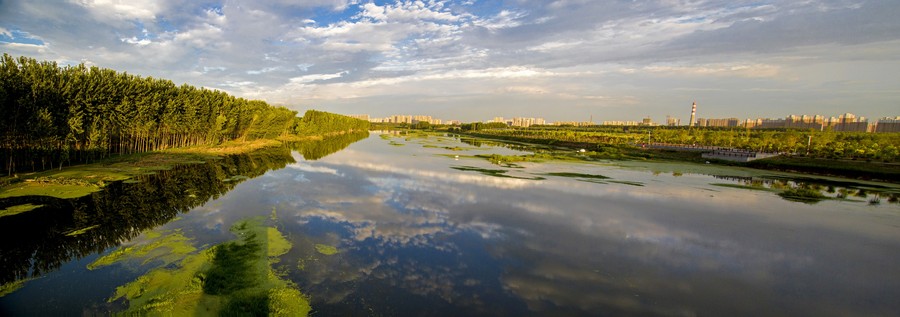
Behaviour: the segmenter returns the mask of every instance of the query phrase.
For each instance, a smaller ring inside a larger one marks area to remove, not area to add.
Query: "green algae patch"
[[[92,185],[62,184],[57,184],[38,182],[24,182],[7,186],[0,194],[0,198],[28,196],[49,196],[64,199],[68,199],[82,197],[101,190],[100,186]]]
[[[122,315],[171,315],[175,316],[186,315],[216,315],[222,299],[203,293],[203,270],[210,266],[210,257],[207,251],[185,257],[175,268],[158,268],[150,271],[132,282],[116,288],[116,293],[108,300],[111,302],[123,298],[128,301],[129,307]]]
[[[628,185],[632,186],[643,187],[644,185],[644,183],[640,182],[630,181],[610,180],[608,180],[608,182],[613,183]]]
[[[183,259],[187,255],[198,250],[192,245],[190,240],[178,231],[164,236],[160,232],[152,231],[145,234],[148,241],[137,245],[122,247],[102,257],[87,265],[87,269],[92,270],[114,264],[123,261],[140,261],[142,265],[155,261],[159,261],[165,266]]]
[[[814,204],[818,202],[829,198],[824,195],[819,191],[815,189],[799,187],[795,188],[788,189],[782,192],[778,193],[779,196],[786,200],[805,203],[810,204]]]
[[[588,179],[608,179],[611,177],[603,176],[604,175],[587,174],[568,172],[552,172],[544,174],[545,175],[561,177],[575,178]]]
[[[29,203],[20,205],[11,206],[4,209],[0,210],[0,217],[6,216],[10,216],[30,211],[45,206],[43,205],[36,205]]]
[[[15,281],[0,285],[0,298],[10,294],[20,289],[29,281],[36,279],[37,278],[26,278],[28,279],[23,279]]]
[[[507,170],[497,169],[486,169],[477,167],[469,166],[451,166],[452,169],[463,171],[473,171],[478,172],[484,175],[496,177],[509,178],[521,179],[532,180],[543,180],[547,178],[536,176],[538,177],[523,177],[506,175]]]
[[[465,151],[477,149],[475,148],[468,147],[452,146],[444,146],[428,144],[423,145],[424,148],[435,148],[448,150],[453,151]]]
[[[275,228],[263,226],[261,218],[239,222],[230,229],[239,238],[187,256],[181,261],[152,270],[134,281],[118,288],[110,301],[125,299],[130,305],[123,315],[179,315],[272,316],[307,316],[311,309],[308,300],[291,281],[281,279],[270,266],[272,259],[289,252],[291,243]]]
[[[276,228],[263,227],[260,220],[247,220],[239,223],[232,227],[232,232],[241,237],[239,240],[222,244],[213,248],[212,267],[207,271],[203,287],[204,293],[223,296],[225,303],[220,314],[225,315],[245,315],[306,316],[311,309],[308,301],[296,288],[292,282],[281,279],[270,267],[271,259],[287,252],[292,246]]]
[[[336,247],[328,245],[322,244],[315,244],[315,248],[318,253],[329,256],[332,255],[339,253],[339,251]]]
[[[477,156],[467,155],[449,154],[434,154],[437,156],[452,158],[457,158],[455,159],[464,158],[474,158]]]
[[[292,247],[291,242],[286,239],[277,229],[272,227],[268,227],[266,233],[267,231],[267,246],[268,244],[267,252],[269,259],[269,263],[275,263],[279,262],[278,257],[287,253]]]
[[[296,289],[287,287],[271,289],[268,294],[269,300],[269,316],[304,316],[308,315],[311,309],[308,301],[300,291]]]
[[[772,189],[765,187],[761,186],[743,185],[739,184],[717,183],[711,183],[710,185],[721,187],[724,187],[742,189],[760,191],[774,192],[778,192],[778,190],[776,189]]]
[[[65,233],[65,236],[73,237],[76,236],[83,234],[89,231],[98,227],[100,226],[98,225],[93,225],[87,227],[70,231]]]

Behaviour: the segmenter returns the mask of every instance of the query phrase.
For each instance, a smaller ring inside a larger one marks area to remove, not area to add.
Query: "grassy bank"
[[[657,160],[702,163],[708,162],[720,165],[746,167],[767,170],[840,177],[896,183],[900,183],[900,164],[868,161],[862,160],[838,160],[782,156],[752,161],[747,163],[705,159],[701,157],[701,153],[693,151],[681,151],[657,149],[646,149],[628,145],[614,145],[599,143],[568,141],[549,139],[531,138],[519,136],[500,136],[491,134],[465,131],[462,135],[506,142],[514,142],[576,150],[585,149],[586,153],[578,157],[591,160],[601,159],[616,160]]]
[[[900,183],[900,164],[896,163],[870,162],[864,161],[820,159],[796,157],[775,157],[771,158],[753,161],[742,165],[749,167],[761,169],[782,171],[831,176],[838,176],[859,179],[871,180],[895,183]]]
[[[126,180],[138,175],[169,169],[176,165],[196,163],[202,163],[218,156],[201,151],[191,152],[153,152],[125,155],[112,158],[90,164],[78,165],[34,173],[22,174],[0,179],[0,199],[11,197],[39,195],[65,199],[81,197],[100,190],[107,184],[112,182]]]
[[[222,156],[250,152],[269,147],[282,146],[284,142],[276,140],[257,140],[245,142],[231,141],[216,145],[190,147],[153,152],[122,155],[89,164],[77,165],[33,173],[21,174],[0,178],[0,198],[27,196],[49,196],[64,199],[76,198],[98,191],[111,182],[127,180],[138,175],[152,173],[161,170],[167,170],[177,165],[204,163]]]

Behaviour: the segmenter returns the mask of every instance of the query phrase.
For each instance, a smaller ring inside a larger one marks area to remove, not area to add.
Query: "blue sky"
[[[289,0],[257,1],[124,0],[30,1],[0,1],[0,51],[65,64],[84,63],[221,90],[246,98],[261,99],[300,111],[316,109],[348,114],[363,113],[378,117],[396,114],[421,114],[466,121],[484,120],[499,116],[543,117],[551,121],[638,120],[648,115],[659,123],[669,114],[687,121],[692,101],[698,102],[698,117],[783,117],[790,114],[821,114],[834,117],[846,111],[871,118],[900,115],[900,41],[900,1],[833,0],[781,1],[721,1],[687,0],[630,1],[574,0],[443,1]]]

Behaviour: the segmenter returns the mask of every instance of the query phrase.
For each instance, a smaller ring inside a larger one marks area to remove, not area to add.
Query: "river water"
[[[892,185],[810,177],[727,167],[676,163],[557,160],[504,163],[513,156],[554,151],[441,135],[375,133],[367,136],[232,157],[204,164],[188,165],[108,186],[106,190],[78,200],[24,198],[0,202],[9,205],[31,202],[45,207],[0,219],[0,262],[5,296],[0,297],[0,314],[13,316],[107,314],[128,308],[129,301],[113,298],[117,287],[139,279],[152,270],[178,268],[180,261],[162,248],[140,261],[116,261],[97,266],[99,259],[126,248],[136,248],[174,232],[198,250],[236,239],[230,227],[245,219],[265,219],[293,245],[270,262],[272,269],[306,296],[317,316],[612,316],[635,315],[686,316],[897,316],[900,308],[900,206],[895,201],[900,190]],[[784,199],[776,193],[794,187],[812,188],[826,197],[814,200]],[[579,158],[579,153],[562,153],[569,158]]]

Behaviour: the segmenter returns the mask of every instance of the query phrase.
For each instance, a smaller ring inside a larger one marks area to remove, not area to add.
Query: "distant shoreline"
[[[566,141],[554,139],[540,139],[523,137],[503,136],[474,132],[453,132],[462,135],[504,142],[510,141],[538,145],[546,145],[571,149],[575,150],[584,149],[596,151],[600,154],[614,152],[607,149],[615,149],[615,155],[606,155],[605,158],[617,160],[654,160],[717,164],[718,165],[745,167],[771,171],[790,172],[813,175],[841,177],[862,180],[892,183],[900,183],[900,163],[867,162],[860,160],[843,160],[781,156],[757,160],[744,163],[702,158],[701,152],[643,148],[630,145],[612,145],[600,143]]]

